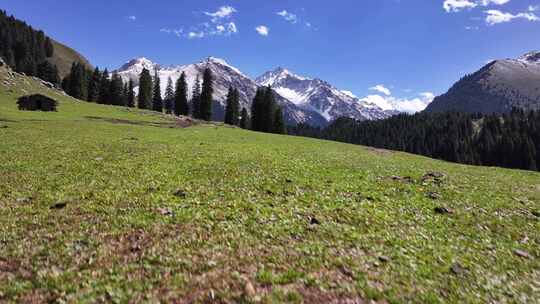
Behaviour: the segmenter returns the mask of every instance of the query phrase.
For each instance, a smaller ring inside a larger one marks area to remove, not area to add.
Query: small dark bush
[[[23,96],[19,98],[17,102],[19,110],[38,111],[46,111],[44,112],[53,111],[57,111],[57,101],[46,96],[38,94],[34,94],[36,95]]]

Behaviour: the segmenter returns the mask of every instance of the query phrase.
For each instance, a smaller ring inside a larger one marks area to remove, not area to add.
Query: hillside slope
[[[515,107],[531,110],[540,110],[540,52],[530,52],[517,59],[494,60],[476,72],[463,78],[453,85],[448,92],[435,98],[433,102],[426,108],[426,112],[460,111],[461,112],[490,114],[495,113],[508,113]]]
[[[88,60],[82,55],[73,49],[59,42],[52,40],[54,49],[53,57],[48,60],[52,63],[57,66],[59,72],[59,76],[62,78],[69,74],[73,62],[80,62],[86,65],[91,70],[92,66]]]
[[[540,299],[540,218],[540,177],[539,173],[457,165],[407,154],[311,139],[257,133],[214,124],[201,124],[186,128],[173,118],[147,112],[81,102],[47,89],[36,81],[0,69],[0,302],[67,302],[78,303],[116,302],[323,303],[366,303],[371,299],[379,303],[534,303]],[[23,112],[15,108],[18,95],[42,92],[61,101],[57,113]]]

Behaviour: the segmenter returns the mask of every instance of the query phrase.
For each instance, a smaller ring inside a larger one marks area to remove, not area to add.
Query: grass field
[[[174,119],[146,112],[80,102],[57,94],[24,77],[9,78],[5,70],[0,71],[0,302],[55,302],[82,303],[108,302],[337,303],[494,303],[540,303],[540,173],[459,165],[412,155],[318,140],[256,133],[215,124],[200,124],[182,129]],[[15,99],[23,93],[42,92],[61,100],[58,113],[24,112],[16,110]]]

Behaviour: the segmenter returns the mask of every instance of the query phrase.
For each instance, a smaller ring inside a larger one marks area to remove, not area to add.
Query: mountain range
[[[362,121],[383,119],[400,113],[403,109],[390,103],[373,102],[373,98],[358,98],[349,92],[337,88],[326,81],[316,78],[310,78],[296,74],[285,68],[281,67],[252,79],[222,59],[210,57],[193,64],[163,67],[143,57],[131,60],[116,71],[125,81],[132,79],[137,83],[139,75],[145,67],[153,74],[157,72],[162,84],[163,96],[169,76],[174,83],[180,76],[182,72],[186,73],[188,85],[191,91],[197,77],[208,67],[212,70],[215,79],[214,90],[215,107],[213,119],[219,120],[223,118],[227,91],[231,86],[239,89],[241,106],[248,109],[258,87],[271,86],[274,90],[277,101],[283,107],[286,122],[291,125],[303,123],[315,126],[325,126],[340,117],[347,117]],[[514,107],[529,109],[540,109],[540,52],[530,52],[516,59],[493,60],[478,71],[464,77],[455,83],[448,92],[435,98],[426,108],[425,112],[459,111],[473,113],[507,113]]]
[[[508,113],[515,107],[533,110],[540,110],[540,52],[534,50],[516,59],[495,60],[490,62],[475,73],[465,76],[453,85],[448,92],[435,98],[433,102],[427,107],[426,112],[458,111],[473,113]]]
[[[143,57],[131,60],[115,71],[126,81],[132,78],[138,86],[138,78],[143,69],[148,69],[153,76],[156,71],[161,82],[161,89],[164,96],[167,82],[170,77],[174,84],[183,71],[186,75],[190,95],[197,77],[202,75],[205,68],[210,68],[214,76],[214,98],[216,102],[214,106],[214,120],[223,120],[226,98],[229,87],[235,87],[240,91],[240,106],[249,109],[258,87],[265,86],[270,86],[274,89],[277,102],[283,107],[286,123],[291,124],[305,123],[315,126],[324,126],[336,119],[344,116],[360,120],[384,119],[399,112],[391,110],[384,110],[375,104],[365,103],[350,94],[339,90],[327,82],[319,79],[312,79],[297,75],[283,68],[279,68],[271,72],[266,73],[256,79],[252,79],[222,59],[209,57],[197,63],[185,65],[169,66],[164,67]]]

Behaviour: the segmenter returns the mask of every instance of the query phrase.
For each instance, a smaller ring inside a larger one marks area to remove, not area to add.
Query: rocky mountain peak
[[[529,52],[520,57],[518,60],[529,63],[540,63],[540,51],[532,51],[530,52]]]

